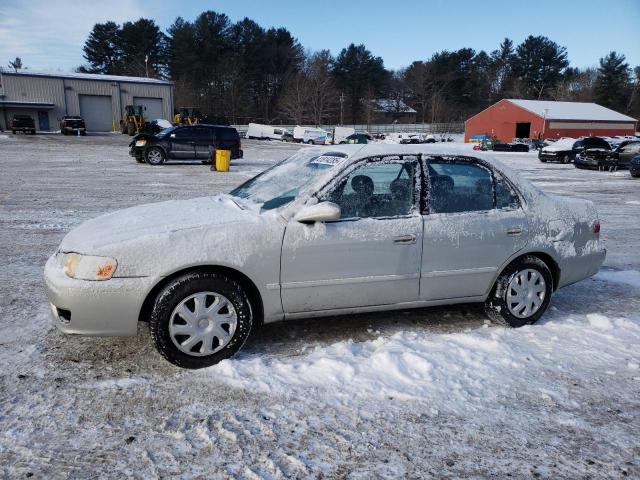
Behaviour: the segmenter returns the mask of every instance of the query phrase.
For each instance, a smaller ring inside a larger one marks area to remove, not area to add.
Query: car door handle
[[[416,242],[416,235],[411,234],[409,235],[404,235],[394,238],[394,244],[402,245],[406,245],[415,244]]]
[[[520,227],[515,227],[511,228],[508,228],[506,232],[508,236],[518,236],[522,234],[522,228]]]

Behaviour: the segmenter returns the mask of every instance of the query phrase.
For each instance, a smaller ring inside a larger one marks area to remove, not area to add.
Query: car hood
[[[60,250],[64,252],[75,252],[94,255],[110,245],[138,241],[145,238],[167,236],[180,231],[205,227],[217,227],[227,224],[250,222],[261,215],[257,212],[240,208],[229,195],[217,195],[212,197],[204,197],[186,200],[170,201],[142,205],[113,212],[87,221],[67,234],[60,245]]]

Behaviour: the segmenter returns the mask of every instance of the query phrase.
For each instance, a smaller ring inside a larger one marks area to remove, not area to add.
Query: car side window
[[[494,195],[492,173],[488,168],[472,163],[460,161],[443,161],[433,160],[428,163],[429,177],[428,200],[430,213],[454,213],[491,210],[494,206]]]
[[[418,165],[417,161],[399,162],[392,163],[381,161],[366,164],[356,169],[338,183],[334,189],[327,194],[321,199],[331,201],[341,206],[341,218],[393,217],[411,214],[414,204],[414,180]]]
[[[192,129],[192,137],[193,137],[199,140],[205,140],[209,139],[210,141],[213,137],[213,134],[211,130],[207,128],[197,127]]]
[[[517,195],[508,182],[504,179],[500,177],[495,177],[495,192],[496,208],[501,209],[505,208],[512,209],[518,208],[520,205]]]
[[[182,128],[184,129],[178,129],[174,131],[175,137],[177,139],[191,138],[192,136],[190,129],[186,129]]]

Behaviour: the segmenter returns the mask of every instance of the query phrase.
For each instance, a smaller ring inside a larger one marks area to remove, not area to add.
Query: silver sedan
[[[278,320],[484,301],[488,317],[500,324],[515,327],[533,323],[544,314],[554,290],[596,274],[606,255],[599,239],[600,224],[592,202],[547,196],[491,157],[450,145],[367,145],[306,148],[224,195],[144,205],[111,213],[89,221],[69,233],[45,266],[45,279],[55,325],[65,333],[89,335],[136,335],[138,321],[148,322],[156,348],[169,361],[184,368],[199,368],[214,364],[237,353],[254,327]]]

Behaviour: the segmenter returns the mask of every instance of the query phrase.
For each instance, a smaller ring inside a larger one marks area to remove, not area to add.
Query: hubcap
[[[148,155],[148,158],[151,163],[158,163],[160,162],[162,157],[161,156],[160,152],[156,150],[152,150]]]
[[[185,354],[193,356],[206,356],[217,352],[224,348],[230,341],[234,334],[237,326],[237,315],[233,306],[229,299],[217,292],[199,292],[188,297],[178,304],[172,313],[169,325],[169,331],[171,339],[176,347]]]
[[[506,299],[508,308],[511,314],[519,318],[527,318],[535,314],[540,308],[545,300],[546,292],[546,283],[542,275],[537,271],[533,269],[526,269],[519,272],[513,276],[508,286]]]

